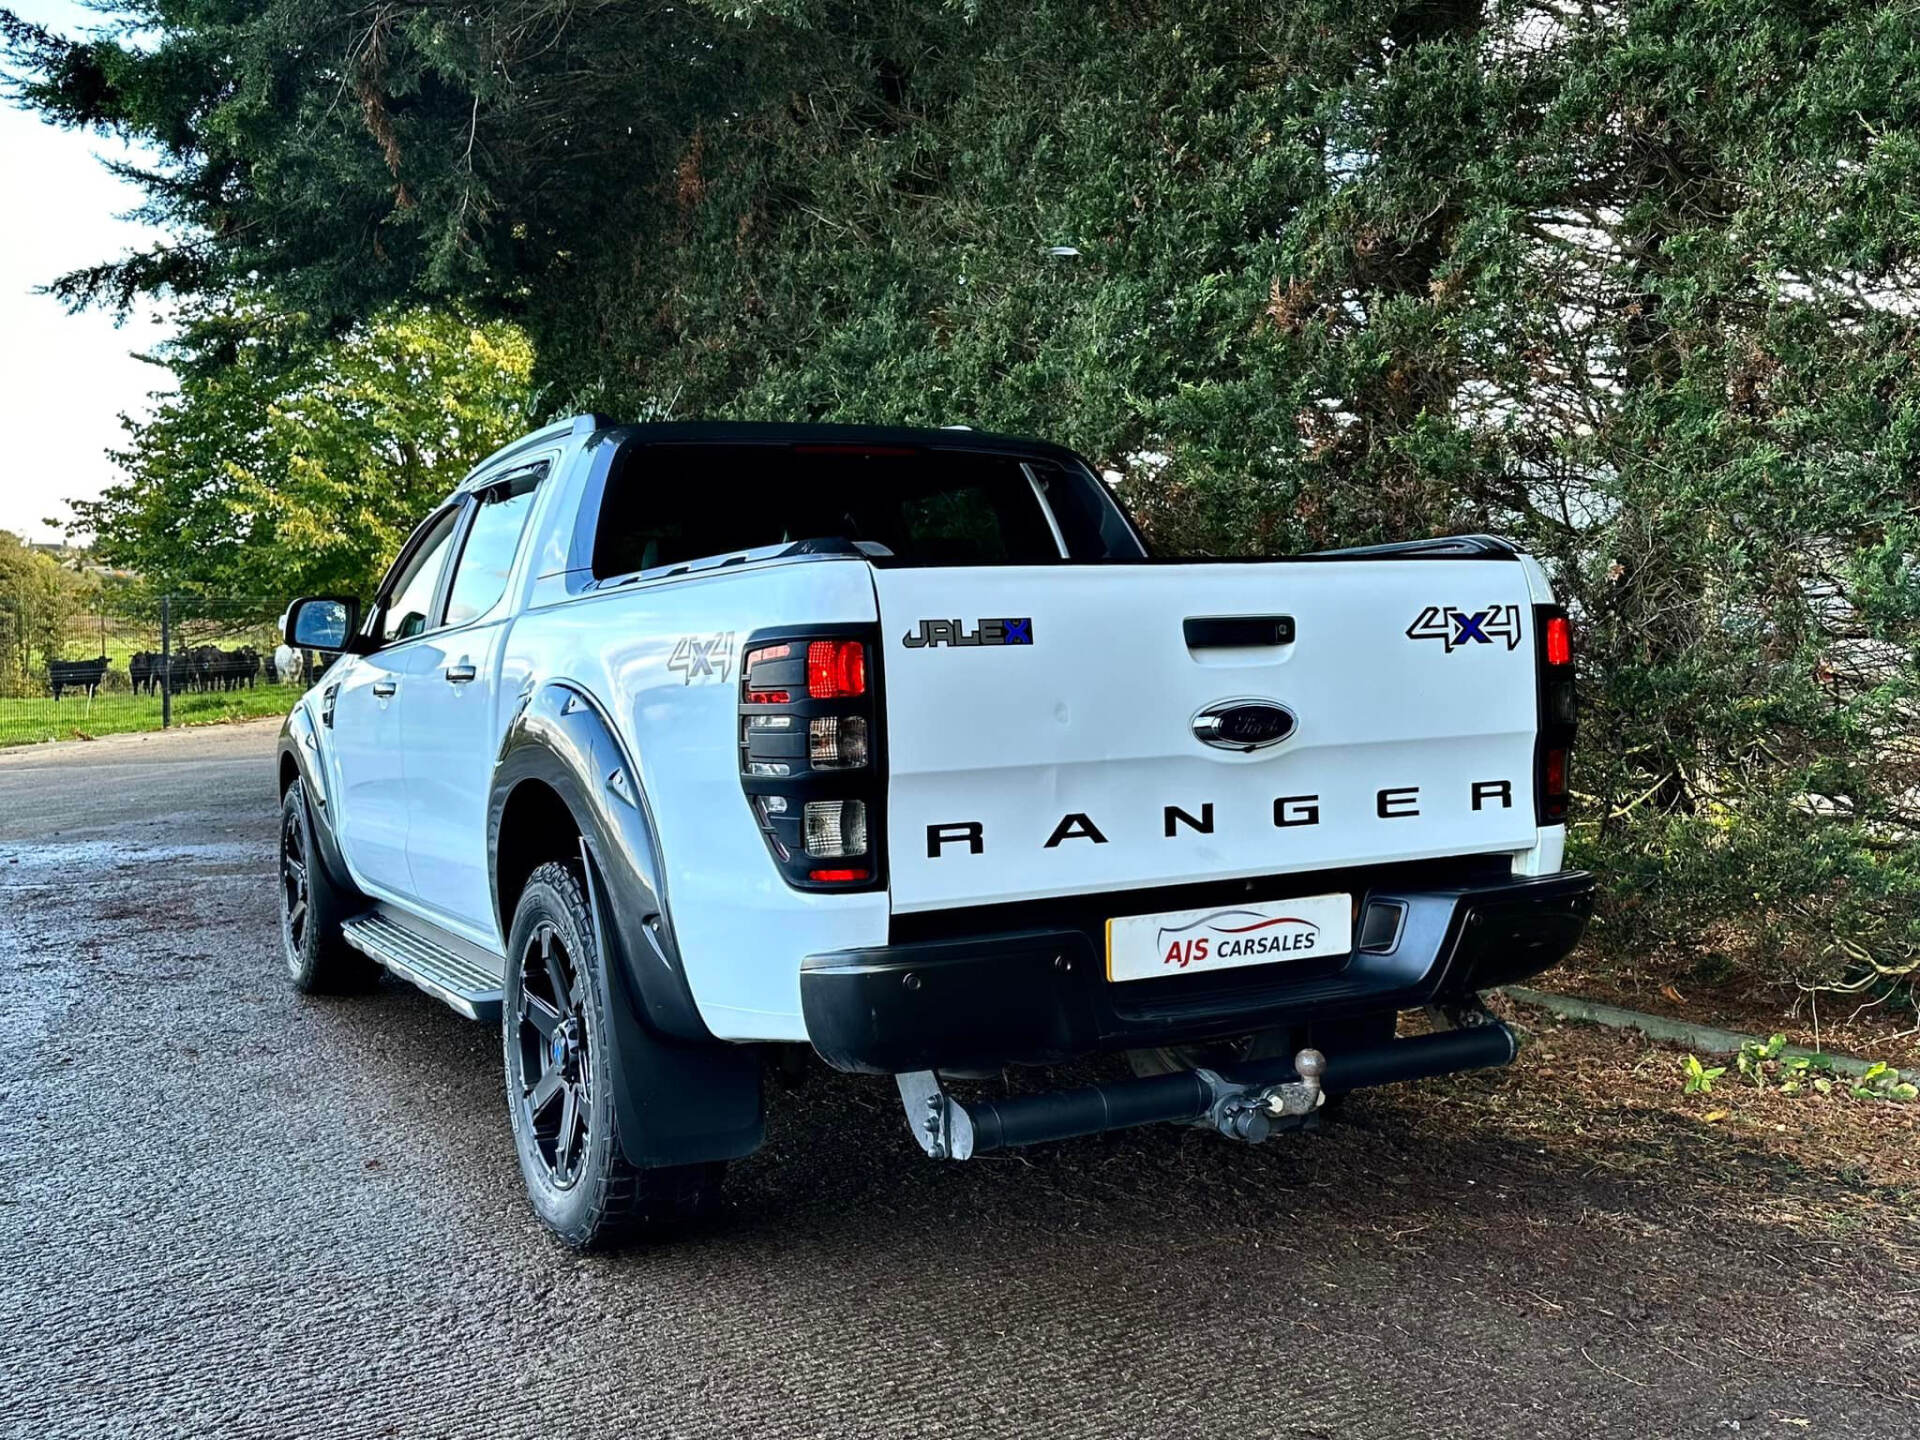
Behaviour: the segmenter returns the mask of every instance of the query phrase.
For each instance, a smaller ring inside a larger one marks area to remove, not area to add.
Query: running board
[[[375,909],[341,924],[344,940],[399,977],[470,1018],[487,1022],[500,1018],[503,991],[501,976],[477,953],[465,953],[406,928]]]

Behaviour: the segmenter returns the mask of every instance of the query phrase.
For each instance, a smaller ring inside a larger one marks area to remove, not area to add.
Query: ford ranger
[[[542,429],[485,460],[417,529],[370,601],[310,596],[289,606],[285,641],[334,659],[286,720],[279,747],[281,924],[287,965],[302,990],[347,990],[391,971],[470,1017],[500,1024],[511,1129],[535,1213],[570,1244],[598,1245],[711,1207],[723,1166],[761,1143],[763,1069],[806,1046],[836,1069],[893,1078],[914,1139],[942,1159],[1160,1121],[1202,1125],[1244,1141],[1310,1122],[1324,1101],[1362,1087],[1506,1063],[1515,1038],[1478,1003],[1480,991],[1554,966],[1583,933],[1593,882],[1562,868],[1574,710],[1572,634],[1537,562],[1498,538],[1471,536],[1248,562],[1157,558],[1087,462],[1062,447],[968,431],[721,424],[620,425],[586,416]],[[1075,1087],[983,1084],[1012,1066],[1055,1066],[1102,1054],[1128,1057]],[[1402,1037],[1396,1015],[1423,1008],[1432,1025]]]

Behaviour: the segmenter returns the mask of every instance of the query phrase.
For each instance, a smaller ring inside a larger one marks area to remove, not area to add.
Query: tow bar
[[[1230,1138],[1258,1144],[1285,1120],[1296,1123],[1322,1105],[1324,1094],[1507,1064],[1517,1049],[1511,1030],[1481,1010],[1465,1013],[1463,1026],[1328,1058],[1315,1049],[1301,1049],[1291,1060],[1252,1061],[1226,1074],[1203,1068],[1051,1093],[963,1102],[946,1093],[934,1071],[906,1072],[895,1076],[909,1124],[924,1152],[934,1158],[962,1160],[1001,1149],[1162,1122],[1204,1122]]]

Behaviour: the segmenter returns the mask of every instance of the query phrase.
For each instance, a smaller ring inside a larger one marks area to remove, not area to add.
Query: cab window
[[[428,630],[434,596],[445,564],[459,511],[454,507],[431,521],[425,536],[387,586],[376,629],[376,639],[381,646],[409,639]]]
[[[492,611],[504,595],[508,577],[531,509],[536,486],[546,470],[542,468],[500,481],[483,492],[453,573],[445,622],[449,627],[470,624]]]
[[[668,443],[628,446],[614,461],[601,504],[590,567],[598,580],[770,545],[833,537],[872,545],[892,563],[915,565],[1057,564],[1066,558],[1029,470],[1017,456],[887,445]]]

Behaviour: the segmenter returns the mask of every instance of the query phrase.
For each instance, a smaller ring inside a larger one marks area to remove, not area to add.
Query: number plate
[[[1107,974],[1110,981],[1121,982],[1347,954],[1352,941],[1352,899],[1342,893],[1110,919],[1107,924]]]

